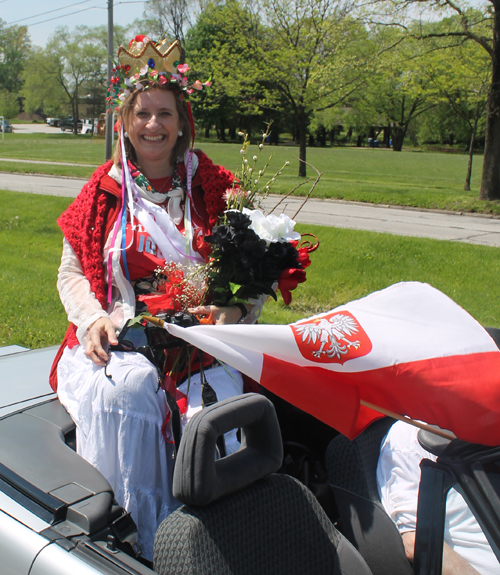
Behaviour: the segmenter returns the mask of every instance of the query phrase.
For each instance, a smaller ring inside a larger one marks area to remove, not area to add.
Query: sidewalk
[[[296,218],[297,222],[410,236],[463,242],[500,247],[500,219],[481,215],[462,215],[458,213],[444,212],[330,200],[308,200]],[[85,179],[66,178],[47,176],[0,173],[0,189],[49,195],[76,197],[84,183]],[[303,202],[301,198],[289,198],[276,209],[275,213],[279,214],[283,211],[292,218]],[[263,204],[269,210],[279,202],[280,196],[271,196]]]

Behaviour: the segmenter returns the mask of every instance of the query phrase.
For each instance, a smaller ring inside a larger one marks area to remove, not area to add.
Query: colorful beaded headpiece
[[[139,35],[129,42],[128,50],[121,46],[118,51],[118,59],[120,63],[114,68],[106,100],[108,110],[119,106],[133,90],[145,90],[156,85],[162,85],[168,83],[175,84],[187,95],[191,94],[196,90],[200,90],[211,85],[210,80],[203,84],[199,79],[190,85],[186,74],[190,68],[187,64],[179,64],[181,52],[178,40],[169,46],[166,40],[155,42],[146,36]]]

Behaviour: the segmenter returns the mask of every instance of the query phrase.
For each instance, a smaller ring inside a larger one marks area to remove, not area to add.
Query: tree
[[[54,75],[50,72],[55,69],[57,65],[47,53],[46,51],[35,46],[30,53],[30,68],[26,70],[23,75],[24,85],[21,93],[24,98],[24,108],[29,113],[43,111],[44,114],[55,117],[63,115],[67,99],[66,94],[60,84],[54,80]]]
[[[185,55],[185,36],[187,31],[192,25],[191,15],[193,11],[193,4],[192,0],[147,0],[145,6],[144,17],[148,27],[156,38],[161,38],[166,37],[172,40],[178,40],[181,45],[181,60],[184,61]]]
[[[18,115],[20,111],[20,107],[17,95],[11,93],[6,90],[2,90],[0,93],[0,116],[3,116],[8,119],[12,119]]]
[[[400,32],[395,30],[378,30],[378,36],[381,46],[377,69],[367,83],[366,99],[374,112],[373,119],[377,124],[388,127],[392,141],[393,150],[397,152],[401,151],[410,125],[422,114],[437,104],[434,86],[429,84],[426,74],[427,65],[426,56],[420,43]]]
[[[8,26],[0,18],[0,88],[16,95],[22,87],[22,73],[28,58],[31,45],[26,26],[18,26],[14,25]]]
[[[384,2],[380,3],[389,7],[390,13],[384,20],[409,30],[405,22],[415,10],[415,6],[427,8],[440,14],[455,15],[442,21],[446,27],[433,31],[424,29],[419,32],[411,31],[415,37],[424,40],[440,38],[448,41],[448,46],[457,46],[463,41],[475,43],[483,49],[490,59],[491,75],[488,89],[485,144],[480,199],[489,200],[500,199],[500,0],[488,0],[487,7],[481,10],[472,7],[464,2],[453,0],[394,0],[390,3]],[[398,21],[394,21],[394,13],[398,14]]]
[[[485,51],[476,43],[467,42],[455,47],[439,50],[434,50],[427,60],[427,74],[430,82],[436,87],[440,99],[455,118],[459,118],[468,126],[469,154],[467,171],[463,190],[470,190],[473,157],[473,153],[479,122],[486,110],[488,86],[490,82],[491,71]]]
[[[105,85],[107,56],[105,48],[96,36],[92,33],[92,29],[85,27],[77,27],[71,34],[65,26],[57,29],[55,33],[49,40],[45,50],[38,50],[33,55],[33,59],[36,63],[36,67],[30,67],[29,73],[24,74],[26,83],[23,92],[28,105],[32,107],[38,103],[42,105],[48,102],[53,106],[56,101],[60,102],[63,94],[72,111],[74,133],[77,134],[77,121],[79,117],[79,103],[86,87],[95,80],[96,74],[101,78],[100,83]]]
[[[0,114],[7,118],[11,119],[18,115],[21,109],[21,103],[19,95],[23,85],[23,70],[29,57],[30,41],[26,26],[7,26],[0,18]]]
[[[313,114],[338,105],[345,101],[363,85],[370,70],[370,65],[375,54],[369,46],[368,34],[365,28],[349,17],[349,7],[336,0],[263,0],[264,11],[267,19],[266,39],[264,44],[265,56],[265,78],[271,101],[274,94],[274,104],[287,114],[296,127],[299,143],[299,176],[306,177],[306,147],[308,128]]]
[[[262,28],[258,17],[253,14],[236,0],[228,0],[225,4],[217,5],[210,3],[206,5],[195,26],[188,31],[186,42],[187,57],[196,77],[212,78],[212,88],[194,97],[192,103],[196,118],[206,129],[215,124],[220,139],[225,140],[225,131],[228,127],[232,136],[236,136],[236,130],[241,129],[249,132],[257,126],[262,129],[264,120],[270,120],[268,116],[262,118],[264,111],[265,92],[261,80],[264,72],[265,54],[261,45]]]

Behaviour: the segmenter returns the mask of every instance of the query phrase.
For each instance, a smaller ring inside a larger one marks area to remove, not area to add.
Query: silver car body
[[[0,571],[2,575],[54,575],[153,574],[151,570],[128,555],[85,533],[78,525],[86,513],[85,506],[91,509],[88,521],[93,522],[92,507],[97,499],[99,506],[103,499],[112,500],[112,492],[106,493],[106,480],[93,468],[66,445],[62,432],[57,427],[62,408],[47,381],[57,347],[30,351],[17,345],[0,348],[0,501]],[[69,484],[46,494],[40,486],[50,483],[59,473]],[[66,509],[57,517],[46,510],[54,502]],[[93,493],[84,482],[89,478],[94,485],[104,486],[103,493]],[[82,491],[84,499],[72,504],[67,489],[73,492]],[[71,462],[74,467],[73,478],[71,469],[61,469],[58,462]],[[38,487],[31,483],[39,468],[41,477]],[[51,439],[47,444],[47,457],[44,453],[45,431]],[[42,431],[40,438],[32,431],[38,428]],[[61,500],[54,498],[54,493],[60,494]],[[57,457],[59,448],[63,458]],[[57,463],[50,469],[51,461]],[[17,466],[13,474],[11,468]],[[27,473],[19,473],[20,468]]]

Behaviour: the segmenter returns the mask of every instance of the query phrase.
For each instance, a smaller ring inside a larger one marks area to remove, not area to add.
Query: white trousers
[[[103,367],[97,366],[85,356],[83,346],[76,346],[72,349],[66,348],[58,365],[58,397],[76,424],[77,452],[101,472],[111,485],[117,502],[131,514],[138,527],[138,542],[146,559],[152,560],[154,539],[157,528],[166,516],[180,505],[171,492],[173,446],[164,440],[161,430],[167,411],[164,392],[158,389],[158,378],[156,369],[143,355],[131,352],[113,352],[106,371],[113,379],[106,378]],[[207,379],[217,393],[219,400],[242,393],[243,383],[239,373],[229,368],[218,367],[205,371]],[[199,388],[199,374],[191,378],[188,396],[188,412],[184,417],[183,424],[201,407]],[[228,454],[238,449],[234,431],[226,440]]]

